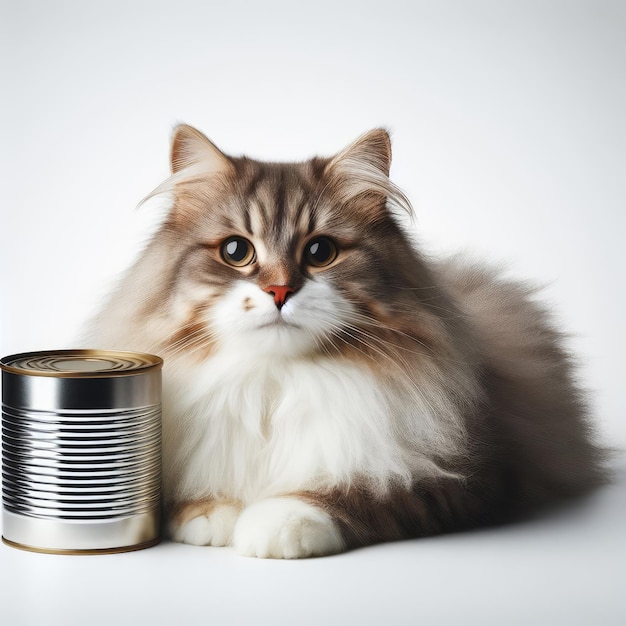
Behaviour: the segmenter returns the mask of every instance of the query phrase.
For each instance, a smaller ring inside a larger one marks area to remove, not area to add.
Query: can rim
[[[13,374],[31,376],[36,376],[58,378],[100,378],[123,377],[144,374],[148,372],[160,370],[163,366],[163,359],[156,355],[140,352],[128,351],[85,349],[55,350],[27,352],[9,355],[0,359],[0,370]],[[113,369],[85,371],[57,371],[22,367],[13,363],[26,358],[47,357],[58,357],[65,357],[74,358],[129,359],[136,358],[145,361],[130,368],[117,370]]]
[[[67,556],[80,556],[84,555],[89,556],[116,554],[128,552],[137,551],[155,546],[159,544],[161,540],[160,535],[150,540],[139,543],[110,548],[81,548],[77,549],[57,548],[50,548],[34,546],[23,543],[13,541],[2,536],[2,542],[8,546],[19,549],[35,553]]]

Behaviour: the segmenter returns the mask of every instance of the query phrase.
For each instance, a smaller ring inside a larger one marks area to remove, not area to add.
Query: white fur
[[[245,367],[216,358],[202,368],[202,375],[187,395],[182,385],[173,391],[166,387],[164,438],[166,467],[179,468],[174,476],[166,476],[166,489],[178,499],[192,499],[212,495],[250,501],[262,495],[270,495],[293,490],[347,484],[357,475],[370,476],[382,484],[395,477],[407,480],[409,473],[400,447],[394,439],[390,417],[383,399],[379,396],[373,378],[356,367],[324,360],[314,362],[300,361],[289,363],[268,360]],[[198,392],[200,387],[205,394],[195,402],[187,405],[188,395]]]
[[[280,311],[275,306],[273,297],[250,281],[238,281],[215,306],[207,323],[217,335],[224,351],[229,351],[240,361],[247,357],[252,360],[261,355],[275,357],[284,356],[288,357],[301,356],[313,350],[319,341],[328,336],[330,329],[339,327],[352,312],[352,306],[325,282],[309,280],[296,294],[289,298]]]
[[[409,374],[409,362],[402,363],[411,348],[385,350],[384,339],[371,332],[372,319],[364,318],[331,282],[332,268],[317,271],[278,311],[273,296],[260,289],[254,266],[241,268],[241,278],[222,294],[224,282],[206,285],[200,271],[178,272],[176,257],[194,263],[194,258],[173,256],[169,230],[156,237],[108,304],[91,339],[100,346],[160,353],[165,358],[163,405],[163,466],[166,505],[213,499],[238,502],[229,508],[219,506],[170,530],[176,540],[195,544],[223,545],[233,541],[240,553],[258,556],[294,557],[335,552],[344,547],[337,526],[325,512],[298,499],[279,496],[307,490],[332,490],[365,483],[383,496],[393,484],[408,487],[416,477],[443,472],[434,461],[461,450],[464,433],[445,371],[432,364]],[[366,136],[332,160],[331,168],[344,191],[334,199],[343,203],[369,190],[386,196],[390,207],[409,209],[408,201],[387,179],[389,151],[370,148],[372,139],[379,147],[386,141],[377,130],[378,136]],[[175,174],[147,197],[163,194],[174,195],[179,184],[197,177],[206,179],[206,191],[212,193],[212,175],[221,176],[232,164],[205,138],[193,129],[181,127],[176,135]],[[260,238],[251,236],[260,270],[275,278],[283,271],[281,257]],[[342,358],[334,348],[349,336],[354,342],[351,358]],[[264,232],[260,211],[250,211],[253,232]],[[370,340],[361,360],[358,351]],[[202,227],[198,241],[207,236]]]
[[[245,556],[267,558],[297,558],[326,555],[341,552],[345,547],[340,531],[328,514],[319,508],[294,498],[274,498],[261,501],[251,505],[242,513],[235,527],[233,544],[237,552]]]
[[[235,524],[239,515],[240,509],[234,505],[219,503],[206,515],[201,515],[178,525],[171,525],[170,534],[175,541],[194,545],[213,546],[223,546],[230,545]]]
[[[411,398],[411,410],[399,405],[396,390],[387,389],[365,365],[308,353],[330,325],[339,325],[351,309],[336,291],[323,284],[311,281],[278,312],[271,297],[253,285],[241,282],[217,306],[211,322],[220,340],[220,350],[201,365],[183,366],[184,361],[166,362],[164,397],[164,450],[166,499],[180,501],[209,497],[235,499],[245,503],[298,490],[348,486],[354,479],[365,480],[383,493],[393,481],[408,485],[417,464],[429,465],[415,445],[416,423],[431,424],[434,419],[419,398]],[[255,307],[245,311],[241,303],[248,298]],[[284,324],[297,319],[298,328]]]

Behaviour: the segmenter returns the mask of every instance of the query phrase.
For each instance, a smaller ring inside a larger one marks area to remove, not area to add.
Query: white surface
[[[626,280],[623,257],[626,133],[626,4],[618,1],[315,2],[2,2],[0,17],[1,118],[0,123],[0,353],[68,347],[112,280],[133,259],[143,229],[155,220],[153,206],[134,212],[135,204],[167,175],[168,131],[177,120],[197,125],[229,153],[285,160],[332,153],[372,126],[389,126],[395,139],[392,176],[415,203],[417,235],[429,251],[474,250],[481,256],[510,262],[511,273],[549,284],[546,291],[581,360],[581,378],[594,392],[594,404],[604,439],[614,445],[626,445],[622,355],[625,347]],[[544,520],[503,529],[370,548],[328,559],[284,563],[242,559],[225,549],[205,549],[169,544],[125,556],[73,558],[34,555],[3,547],[0,553],[0,620],[3,624],[144,623],[231,623],[620,624],[625,622],[624,580],[626,483],[623,475],[617,483],[580,506]]]
[[[567,625],[598,626],[623,624],[626,613],[623,592],[625,568],[619,550],[623,543],[626,502],[623,496],[626,477],[622,472],[620,484],[597,494],[584,504],[542,520],[504,528],[376,546],[332,557],[294,561],[262,560],[236,556],[230,548],[207,548],[167,543],[143,551],[118,555],[71,557],[34,554],[3,546],[0,550],[3,625],[40,624],[67,626],[110,624],[248,624],[278,625],[339,624],[382,624],[549,626]]]

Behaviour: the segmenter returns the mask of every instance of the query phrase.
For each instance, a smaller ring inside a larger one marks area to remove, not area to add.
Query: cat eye
[[[224,261],[228,264],[235,267],[243,267],[249,264],[255,260],[255,251],[253,246],[247,239],[240,237],[231,237],[222,243],[220,250],[221,255]]]
[[[314,267],[323,267],[329,265],[336,259],[338,252],[337,247],[333,241],[327,237],[315,237],[306,244],[304,252],[304,260],[310,265]]]

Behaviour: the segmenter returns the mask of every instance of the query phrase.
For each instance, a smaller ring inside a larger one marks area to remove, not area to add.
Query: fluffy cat
[[[173,200],[169,216],[104,307],[91,334],[92,346],[153,352],[164,357],[164,500],[171,538],[194,545],[233,546],[240,554],[260,557],[293,558],[330,554],[364,545],[502,522],[545,504],[586,492],[603,480],[600,450],[591,442],[587,406],[573,380],[570,356],[531,288],[504,280],[496,271],[455,261],[428,263],[412,246],[393,213],[410,208],[407,199],[388,179],[391,155],[388,133],[372,130],[333,158],[315,158],[302,163],[267,163],[225,155],[197,130],[181,124],[173,135],[171,158],[172,175],[155,193],[171,193]]]

